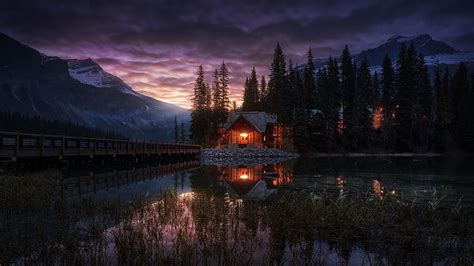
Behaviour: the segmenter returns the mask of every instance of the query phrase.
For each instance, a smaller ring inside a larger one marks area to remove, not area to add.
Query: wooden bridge
[[[52,158],[56,157],[60,159],[71,157],[77,157],[84,156],[92,158],[96,156],[127,156],[172,155],[199,154],[201,149],[200,145],[182,144],[170,144],[154,142],[137,141],[110,139],[105,139],[52,135],[28,134],[13,132],[6,132],[0,131],[0,159],[4,160],[9,159],[15,160],[19,158]]]

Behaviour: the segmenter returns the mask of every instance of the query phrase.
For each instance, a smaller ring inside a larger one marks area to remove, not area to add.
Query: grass
[[[0,226],[0,264],[90,264],[94,265],[121,264],[141,265],[146,264],[160,265],[164,264],[183,265],[211,264],[226,265],[281,264],[307,264],[316,265],[340,263],[375,264],[430,264],[434,262],[453,265],[472,264],[474,251],[473,209],[457,204],[446,206],[433,202],[429,204],[415,205],[390,194],[380,201],[369,201],[364,194],[341,198],[326,194],[313,194],[297,192],[281,192],[268,201],[240,201],[229,198],[226,194],[209,191],[202,191],[184,195],[166,191],[160,198],[147,202],[140,198],[129,202],[99,202],[89,199],[66,201],[54,195],[54,185],[57,179],[54,173],[44,173],[32,178],[23,177],[2,179],[2,214]],[[330,253],[337,255],[337,262],[328,261]]]

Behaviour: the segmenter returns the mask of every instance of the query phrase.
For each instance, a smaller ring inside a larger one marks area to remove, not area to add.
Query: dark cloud
[[[156,98],[163,99],[182,105],[188,105],[196,68],[200,64],[204,65],[210,79],[212,71],[225,60],[232,74],[232,91],[239,100],[243,82],[250,69],[255,66],[259,74],[267,74],[274,46],[279,41],[283,47],[286,55],[297,65],[305,61],[305,54],[310,45],[317,57],[326,57],[339,54],[346,43],[354,53],[381,43],[392,35],[399,34],[409,35],[428,32],[436,39],[447,41],[453,46],[462,50],[473,50],[474,38],[472,33],[474,1],[470,0],[439,1],[377,0],[349,1],[312,0],[294,1],[285,0],[265,1],[246,0],[236,1],[200,0],[196,1],[129,0],[48,0],[31,1],[19,0],[14,1],[3,1],[0,5],[0,30],[45,53],[70,58],[93,58],[107,70],[119,76],[139,91]]]

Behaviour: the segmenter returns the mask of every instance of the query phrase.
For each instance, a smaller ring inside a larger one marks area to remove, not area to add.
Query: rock
[[[270,148],[221,148],[217,149],[207,148],[201,151],[200,157],[202,165],[214,165],[233,166],[244,165],[267,164],[273,164],[299,157],[298,154],[286,152],[281,150]]]

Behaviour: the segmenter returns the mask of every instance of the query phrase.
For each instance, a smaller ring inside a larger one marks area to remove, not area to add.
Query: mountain
[[[435,40],[428,34],[417,34],[419,35],[409,36],[396,35],[391,37],[385,42],[377,47],[362,51],[361,53],[353,55],[353,57],[359,64],[366,57],[371,67],[371,72],[377,71],[380,73],[385,55],[388,55],[394,64],[396,63],[401,46],[404,42],[407,46],[412,43],[418,53],[422,53],[430,72],[433,73],[436,65],[438,63],[443,66],[447,66],[452,74],[456,70],[457,66],[460,62],[465,62],[468,68],[471,72],[474,71],[474,52],[463,52],[458,50],[443,42]],[[327,62],[327,57],[313,60],[317,69],[325,66]],[[299,69],[304,68],[304,65],[300,65]]]
[[[393,61],[397,60],[400,49],[404,42],[408,47],[412,42],[415,47],[417,52],[421,53],[425,56],[430,56],[440,54],[454,54],[458,52],[458,51],[447,44],[439,41],[433,40],[430,35],[426,34],[421,34],[409,37],[398,35],[393,36],[384,43],[376,48],[370,49],[363,51],[355,57],[359,63],[366,57],[370,65],[381,65],[385,56],[387,53],[392,60]]]
[[[172,140],[174,133],[174,117],[177,116],[179,121],[183,120],[188,125],[190,118],[189,111],[183,108],[148,97],[136,92],[119,78],[103,70],[97,63],[90,59],[82,60],[66,60],[56,57],[47,56],[5,35],[0,33],[0,111],[9,111],[51,119],[75,122],[90,127],[109,131],[113,131],[134,139]]]

